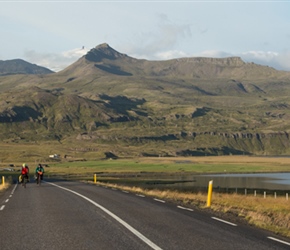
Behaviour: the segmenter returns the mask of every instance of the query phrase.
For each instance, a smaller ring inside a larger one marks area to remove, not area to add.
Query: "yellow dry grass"
[[[1,182],[0,187],[0,191],[2,191],[8,188],[10,184],[8,183],[2,184]]]
[[[262,196],[256,196],[256,197],[248,195],[232,194],[219,194],[213,193],[211,206],[210,208],[212,211],[219,212],[233,216],[237,219],[246,220],[248,223],[256,226],[290,238],[290,200],[286,200],[286,197],[276,197],[278,198],[270,197],[265,198]],[[149,196],[170,201],[185,206],[193,208],[208,209],[206,206],[207,200],[207,195],[202,193],[185,193],[169,190],[160,190],[156,189],[152,190],[143,189],[139,187],[130,187],[107,183],[97,182],[98,185],[102,185]]]
[[[265,198],[262,196],[257,196],[234,194],[214,194],[211,208],[216,211],[219,211],[233,214],[239,217],[244,218],[251,224],[274,232],[285,236],[290,237],[290,201],[285,198],[287,197],[276,197],[278,198],[270,197]]]

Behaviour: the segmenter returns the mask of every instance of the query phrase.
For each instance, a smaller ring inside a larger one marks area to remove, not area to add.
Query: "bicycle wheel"
[[[39,185],[41,185],[41,176],[42,175],[38,174],[37,183]]]
[[[27,179],[28,178],[24,177],[22,179],[22,184],[25,189],[26,187]]]

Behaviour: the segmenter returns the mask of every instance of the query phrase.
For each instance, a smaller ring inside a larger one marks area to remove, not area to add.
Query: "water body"
[[[208,187],[209,181],[213,180],[213,188],[217,190],[226,191],[235,191],[244,192],[245,189],[263,191],[263,190],[280,191],[290,191],[290,173],[259,173],[255,174],[212,174],[200,175],[187,174],[172,176],[156,176],[147,180],[147,181],[143,179],[139,184],[144,187],[151,188],[159,188],[181,190],[189,191],[192,190],[202,191],[206,191]]]
[[[255,174],[220,174],[201,176],[201,179],[198,181],[204,180],[206,181],[213,180],[213,187],[234,188],[245,188],[254,189],[277,190],[290,190],[290,173],[268,173],[260,174]]]
[[[213,188],[215,191],[232,193],[230,192],[242,193],[246,192],[251,193],[255,192],[263,194],[265,190],[268,193],[274,193],[276,192],[281,194],[290,193],[290,173],[272,173],[232,174],[228,173],[220,174],[198,174],[186,173],[172,174],[144,173],[138,174],[128,174],[126,175],[122,174],[118,175],[99,174],[104,178],[110,176],[115,178],[102,181],[108,181],[108,182],[133,186],[137,186],[150,189],[168,189],[181,191],[198,192],[207,192],[208,190],[209,181],[213,180]]]

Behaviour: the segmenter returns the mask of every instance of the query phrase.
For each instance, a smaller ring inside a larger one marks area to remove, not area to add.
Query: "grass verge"
[[[0,184],[0,192],[8,188],[9,186],[10,185],[6,183],[4,184]]]
[[[280,235],[290,238],[290,201],[286,200],[286,198],[270,198],[264,199],[263,197],[255,196],[257,197],[235,194],[221,194],[213,193],[211,208],[207,208],[206,205],[207,195],[203,193],[188,193],[173,191],[171,190],[145,189],[138,187],[132,187],[107,183],[97,182],[98,185],[107,186],[135,193],[141,194],[175,203],[189,208],[205,210],[211,213],[217,213],[224,218],[236,221],[243,223],[247,223],[256,227],[268,230]],[[92,181],[88,181],[89,183],[93,183]]]
[[[6,190],[10,187],[13,182],[13,178],[10,174],[10,176],[5,176],[5,178],[4,185],[1,181],[0,188],[0,195]],[[1,180],[2,182],[2,177]]]

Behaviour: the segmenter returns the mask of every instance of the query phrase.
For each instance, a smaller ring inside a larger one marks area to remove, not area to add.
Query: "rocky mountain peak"
[[[106,43],[103,43],[90,50],[85,56],[86,59],[90,61],[97,62],[99,62],[103,60],[104,59],[115,60],[121,58],[127,57],[127,55],[125,54],[120,53],[112,48]]]

